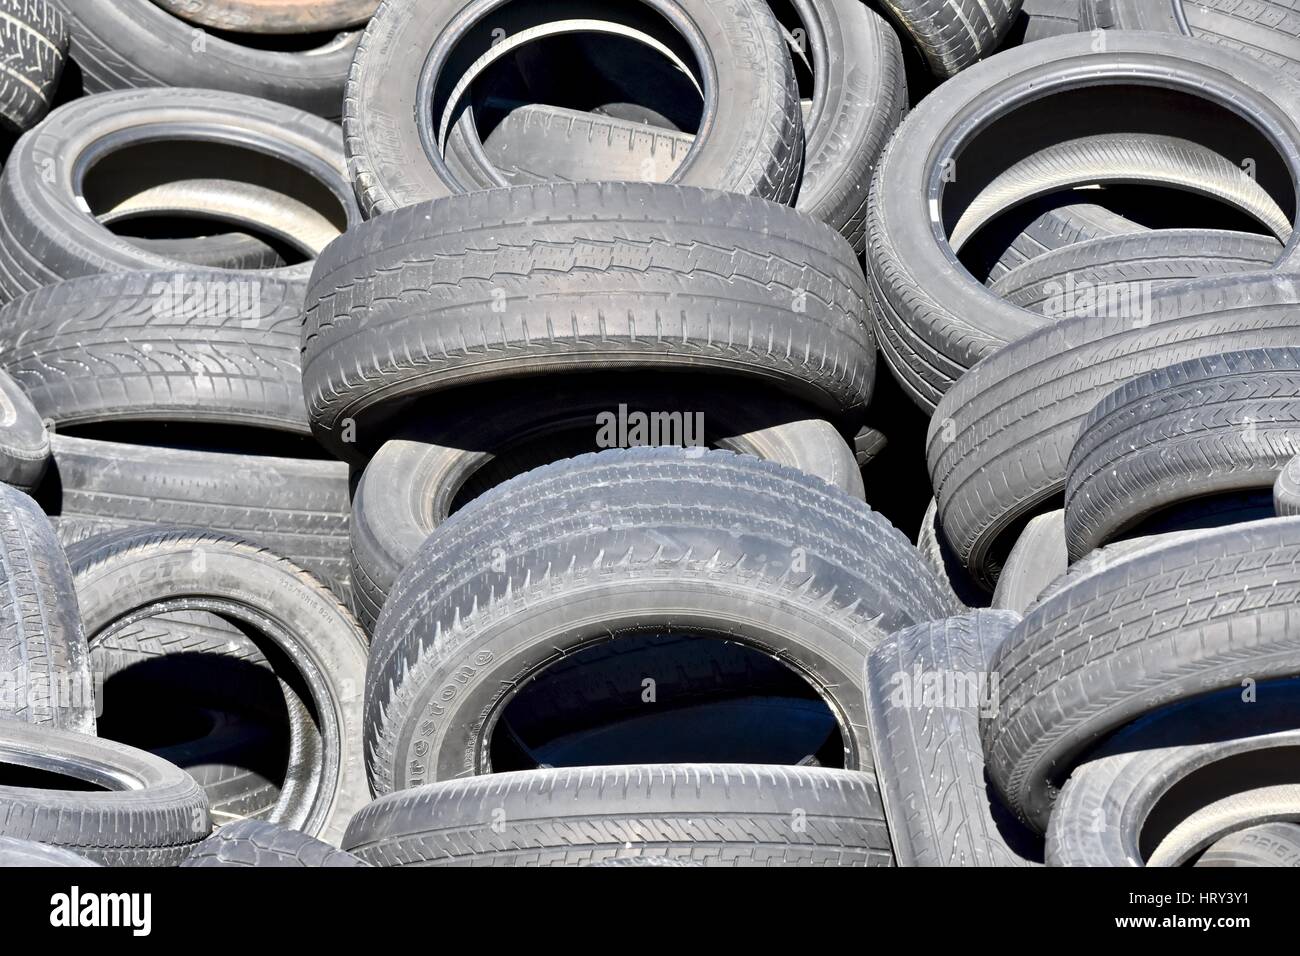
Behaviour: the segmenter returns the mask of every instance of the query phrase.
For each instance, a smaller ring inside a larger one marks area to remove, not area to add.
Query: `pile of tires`
[[[0,840],[0,866],[180,866],[184,867],[1300,865],[1300,233],[1300,41],[1279,0],[1157,13],[1125,0],[122,0],[0,0],[0,146]]]

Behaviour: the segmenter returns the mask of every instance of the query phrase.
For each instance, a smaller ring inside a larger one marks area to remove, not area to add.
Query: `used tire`
[[[793,0],[789,27],[802,32],[795,54],[806,59],[812,75],[812,97],[805,120],[807,141],[796,207],[840,232],[860,255],[865,245],[865,211],[871,175],[887,140],[907,110],[907,88],[900,42],[887,23],[860,0]],[[483,149],[500,175],[482,169],[475,182],[484,186],[556,181],[670,180],[688,155],[695,136],[614,117],[544,105],[527,105],[511,111],[492,131]]]
[[[367,677],[366,750],[372,785],[377,794],[491,769],[490,738],[496,719],[524,681],[570,651],[637,634],[727,635],[727,641],[761,650],[792,668],[832,706],[839,724],[845,767],[869,766],[860,681],[866,652],[890,631],[951,613],[950,597],[904,537],[870,510],[822,482],[770,462],[724,452],[645,448],[605,452],[547,466],[494,488],[442,524],[399,580],[377,625]],[[458,688],[449,701],[440,691],[454,673]],[[470,575],[463,587],[452,583],[464,572]]]
[[[317,729],[297,683],[277,655],[274,666],[260,647],[232,622],[208,611],[175,611],[138,619],[91,642],[91,657],[95,673],[103,679],[104,704],[99,723],[100,736],[149,751],[187,771],[205,790],[216,826],[247,817],[285,817],[293,808],[279,805],[285,785],[322,764],[310,747],[295,747],[295,741],[308,741]]]
[[[1255,0],[1247,5],[1230,0],[1172,0],[1166,3],[1151,3],[1146,0],[1079,0],[1081,30],[1117,29],[1162,32],[1198,38],[1222,48],[1238,51],[1251,57],[1266,67],[1292,79],[1300,79],[1300,27],[1294,5],[1287,0]]]
[[[1300,321],[1295,314],[1300,288],[1287,275],[1267,273],[1199,280],[1154,292],[1147,322],[1137,325],[1127,314],[1070,318],[1018,341],[982,362],[946,394],[932,418],[926,446],[931,476],[947,538],[968,568],[987,584],[992,584],[1019,525],[1038,512],[1051,509],[1065,489],[1067,460],[1085,415],[1107,394],[1137,375],[1186,360],[1240,350],[1300,343]]]
[[[598,0],[568,0],[564,3],[506,6],[505,0],[431,0],[425,3],[384,4],[364,32],[348,82],[344,118],[348,164],[355,172],[357,196],[368,217],[474,188],[458,179],[439,148],[446,135],[439,118],[450,115],[457,77],[481,54],[491,55],[570,23],[610,22],[612,8]],[[792,202],[798,185],[803,139],[798,93],[792,64],[779,25],[766,3],[747,0],[719,3],[702,0],[647,0],[645,6],[619,11],[638,29],[676,32],[666,43],[686,58],[709,64],[696,79],[706,105],[702,137],[672,178],[673,183],[722,189],[784,202]],[[415,103],[431,99],[431,117]],[[745,109],[727,109],[726,103],[745,103]],[[468,112],[460,122],[473,122]],[[498,43],[502,29],[508,39]]]
[[[46,516],[32,499],[15,489],[0,485],[0,717],[91,735],[95,734],[95,700],[89,652],[79,613],[69,563]]]
[[[38,486],[46,471],[50,457],[50,438],[44,422],[32,402],[9,374],[0,370],[0,482],[28,493]]]
[[[1300,826],[1290,823],[1272,823],[1240,830],[1215,842],[1196,862],[1196,867],[1300,867]]]
[[[943,85],[910,113],[878,164],[869,204],[867,261],[873,290],[873,317],[883,356],[906,391],[925,409],[932,409],[956,379],[981,359],[1040,327],[1043,321],[992,296],[955,259],[953,235],[959,221],[1001,175],[1014,168],[1024,172],[1015,191],[986,205],[989,215],[1047,189],[1102,181],[1113,164],[1122,162],[1136,181],[1149,181],[1165,170],[1173,182],[1244,202],[1272,222],[1278,211],[1294,220],[1294,183],[1300,176],[1300,90],[1277,84],[1271,72],[1247,57],[1179,37],[1119,32],[1109,35],[1104,50],[1095,50],[1091,35],[1060,36],[1006,52],[965,72],[960,83]],[[1049,172],[1037,174],[1036,159],[1052,155],[1057,161]],[[1105,162],[1092,156],[1098,136],[1108,142]],[[1248,156],[1257,158],[1254,179],[1238,163]],[[1122,112],[1130,132],[1117,137],[1116,115]],[[1090,85],[1104,76],[1116,84]],[[1209,160],[1215,161],[1212,190]],[[1061,144],[1083,144],[1072,152]]]
[[[997,707],[997,677],[990,678],[990,666],[997,649],[1021,617],[1006,611],[976,611],[969,615],[924,623],[894,634],[872,651],[867,663],[866,682],[871,743],[896,859],[901,866],[1025,866],[1042,855],[1033,838],[1001,805],[986,781],[979,735],[979,719]]]
[[[87,92],[160,87],[195,87],[263,97],[331,119],[339,116],[347,76],[357,44],[357,34],[340,34],[311,51],[264,49],[203,32],[168,12],[153,0],[115,0],[111,3],[60,0],[60,7],[68,21],[72,56],[83,72]]]
[[[1300,518],[1266,520],[1180,536],[1120,558],[1096,573],[1078,578],[1032,608],[1000,650],[993,667],[1001,676],[1002,708],[981,727],[990,779],[1022,820],[1043,831],[1059,785],[1079,755],[1102,738],[1153,709],[1220,688],[1300,674],[1300,604],[1292,603],[1295,590],[1287,582],[1300,580]]]
[[[253,236],[237,233],[224,233],[217,235],[184,239],[149,239],[132,237],[130,241],[149,252],[169,259],[182,261],[204,269],[225,269],[248,270],[275,269],[286,265],[284,258],[273,247]]]
[[[250,820],[243,820],[222,828],[194,848],[180,867],[227,868],[237,867],[270,868],[339,868],[368,866],[355,857],[307,835],[272,824]]]
[[[1057,319],[1075,312],[1095,313],[1098,303],[1125,295],[1137,296],[1139,304],[1153,291],[1185,280],[1268,270],[1284,252],[1281,244],[1270,237],[1225,231],[1160,229],[1137,234],[1106,237],[1083,242],[1049,252],[1000,278],[990,290],[1016,306]]]
[[[0,125],[14,131],[25,131],[37,123],[50,109],[68,52],[68,35],[64,19],[56,7],[45,0],[1,0],[0,8],[3,18],[0,29]]]
[[[30,841],[0,836],[0,868],[75,868],[95,867],[99,865],[68,850]]]
[[[168,256],[168,247],[142,246],[109,228],[114,209],[151,190],[174,190],[173,198],[159,201],[161,214],[171,208],[188,218],[194,213],[239,227],[254,225],[299,241],[301,257],[309,258],[309,236],[296,236],[305,212],[318,229],[322,223],[337,236],[359,217],[342,157],[340,132],[334,124],[280,104],[216,90],[153,89],[82,97],[54,111],[37,130],[19,140],[0,180],[0,294],[5,301],[66,278],[121,271],[193,271],[189,262]],[[178,183],[207,180],[238,183],[244,192],[227,202],[213,202],[211,194],[196,202]],[[112,17],[119,8],[153,7],[152,0],[132,0],[122,4],[78,3],[78,11],[102,11]],[[306,278],[312,266],[304,261],[271,273],[283,278]],[[186,63],[210,61],[187,53]]]
[[[452,411],[409,428],[383,445],[367,465],[357,485],[350,528],[352,569],[359,618],[371,629],[399,574],[413,561],[423,543],[468,491],[482,491],[485,482],[606,446],[680,444],[721,448],[785,464],[821,479],[857,498],[864,498],[861,473],[852,450],[837,431],[796,402],[754,390],[703,388],[660,380],[653,382],[609,383],[607,388],[585,388],[577,384],[550,388],[547,395],[521,406],[517,393],[467,403],[464,412]],[[637,435],[627,430],[649,424]],[[673,430],[673,415],[683,427]]]
[[[933,74],[942,79],[950,78],[980,60],[994,53],[1010,30],[1020,10],[1022,0],[889,0],[884,6],[921,53]]]
[[[1240,687],[1163,710],[1115,735],[1100,751],[1073,771],[1054,809],[1047,837],[1047,861],[1054,866],[1175,866],[1189,863],[1216,841],[1242,828],[1282,820],[1300,821],[1300,785],[1296,759],[1300,752],[1300,732],[1293,729],[1297,698],[1295,681],[1258,685],[1258,698],[1244,703]]]
[[[1066,574],[1069,561],[1065,541],[1064,512],[1060,509],[1034,517],[1027,523],[1010,552],[999,576],[993,598],[993,607],[1025,614],[1051,584]]]
[[[107,866],[175,866],[212,830],[206,800],[198,785],[186,772],[148,753],[83,734],[61,731],[0,719],[0,770],[5,780],[0,789],[0,835],[68,849],[89,860]]]
[[[116,528],[159,526],[198,527],[254,542],[312,572],[346,600],[351,591],[348,528],[351,511],[348,467],[339,462],[144,446],[56,435],[52,443],[59,493],[60,534],[72,540],[82,537],[79,527]]]
[[[257,34],[278,34],[315,33],[338,30],[363,25],[379,5],[379,0],[153,0],[174,16],[189,22],[231,32],[245,32]]]
[[[105,641],[143,615],[199,610],[211,612],[256,633],[283,658],[314,717],[312,731],[295,736],[290,772],[272,821],[336,842],[348,817],[367,797],[360,745],[361,694],[367,653],[362,633],[349,612],[311,576],[286,560],[248,544],[201,531],[163,529],[131,531],[95,537],[70,549],[78,598],[91,644]]]
[[[61,426],[124,421],[237,425],[306,435],[310,432],[303,403],[298,342],[304,285],[255,275],[232,280],[233,273],[123,273],[70,280],[25,296],[0,310],[0,364],[25,390],[41,416]]]
[[[345,430],[368,442],[384,433],[379,423],[412,399],[449,387],[559,371],[707,371],[765,381],[840,413],[866,405],[874,380],[874,341],[864,321],[866,287],[852,247],[825,225],[772,202],[720,192],[657,184],[544,184],[491,190],[401,209],[361,225],[330,246],[315,265],[303,327],[304,385],[313,426],[320,441],[343,458],[357,457]]]
[[[1287,461],[1300,452],[1300,349],[1270,348],[1195,359],[1137,376],[1106,397],[1087,416],[1070,455],[1065,496],[1065,529],[1070,558],[1076,560],[1168,508],[1201,499],[1211,521],[1217,496],[1253,491],[1267,497]]]
[[[387,795],[361,810],[349,825],[343,846],[361,859],[376,866],[567,866],[614,858],[665,857],[716,866],[891,866],[892,857],[877,786],[870,774],[825,769],[725,764],[679,764],[541,770],[490,775],[430,785]]]
[[[999,255],[988,269],[986,284],[992,286],[1012,271],[1050,252],[1093,239],[1148,232],[1147,227],[1115,213],[1100,205],[1063,201],[1049,196],[1047,200],[1027,203],[1018,210],[1026,220],[1022,229],[1014,230],[1001,246],[994,246]]]

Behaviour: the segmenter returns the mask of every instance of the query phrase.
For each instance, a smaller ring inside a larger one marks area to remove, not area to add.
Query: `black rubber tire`
[[[271,820],[336,843],[349,816],[368,798],[360,745],[366,650],[363,634],[350,613],[311,575],[282,558],[248,544],[202,531],[161,529],[129,531],[95,537],[70,549],[79,602],[91,644],[104,640],[143,617],[165,612],[205,610],[250,627],[286,656],[316,721],[313,733],[295,741],[300,753],[319,752],[310,773],[290,773],[281,797],[285,810],[274,813]]]
[[[244,820],[223,827],[194,848],[180,867],[230,868],[327,868],[366,867],[366,863],[317,839],[283,827],[254,820]]]
[[[874,382],[874,340],[863,318],[867,291],[860,266],[849,244],[827,226],[793,210],[759,199],[720,192],[657,184],[605,183],[531,186],[490,190],[402,209],[356,227],[319,257],[311,282],[302,332],[304,386],[314,430],[324,445],[343,458],[357,457],[344,436],[350,420],[367,443],[385,434],[377,424],[411,398],[454,386],[555,372],[629,369],[726,373],[765,381],[841,413],[865,407]]]
[[[0,717],[91,735],[95,734],[95,698],[89,651],[79,612],[68,561],[46,516],[31,498],[15,489],[0,484]]]
[[[825,769],[733,764],[673,764],[543,770],[498,774],[425,786],[384,796],[360,811],[349,826],[343,847],[374,866],[574,866],[615,858],[662,856],[712,866],[892,866],[892,855],[876,782],[870,774]]]
[[[0,482],[29,493],[39,485],[46,472],[50,458],[50,438],[43,420],[29,398],[9,374],[0,370]]]
[[[946,80],[995,52],[1011,29],[1021,8],[1022,0],[887,0],[882,5],[905,34],[909,36],[936,77]]]
[[[290,560],[319,577],[347,602],[351,587],[348,527],[351,513],[348,466],[340,462],[143,446],[55,435],[52,444],[59,494],[60,534],[71,540],[83,537],[78,526],[129,528],[164,525],[196,527],[248,540]]]
[[[1044,321],[989,294],[956,260],[948,236],[960,217],[1000,174],[1019,163],[1026,166],[1025,190],[996,205],[997,211],[1037,194],[1027,186],[1047,181],[1021,162],[1057,150],[1062,142],[1089,144],[1098,136],[1109,137],[1112,155],[1123,159],[1138,182],[1154,176],[1152,163],[1177,171],[1184,187],[1205,175],[1204,157],[1214,157],[1227,186],[1251,190],[1264,199],[1291,194],[1300,172],[1300,90],[1277,84],[1271,72],[1245,56],[1178,37],[1115,32],[1099,52],[1089,35],[1060,36],[1008,51],[965,72],[960,83],[943,85],[909,114],[877,166],[869,207],[867,264],[873,291],[873,318],[883,357],[906,392],[924,409],[932,409],[956,379],[981,359],[1040,327]],[[1258,129],[1269,129],[1270,142],[1259,142],[1257,178],[1250,178],[1232,157],[1256,147],[1227,123],[1207,120],[1212,112],[1172,108],[1187,95],[1246,112]],[[1131,83],[1137,75],[1149,78],[1150,99],[1131,96],[1123,111],[1143,134],[1115,135],[1116,111],[1099,105],[1097,86],[1084,98],[1067,93],[1085,83],[1109,76]],[[1060,165],[1079,185],[1098,181],[1108,164],[1096,162],[1091,148],[1082,148]],[[1035,103],[1016,112],[1016,129],[1001,137],[972,139],[990,124],[977,119],[990,113],[1004,115],[1017,100]],[[1175,149],[1169,144],[1192,144],[1194,150]]]
[[[1166,0],[1156,3],[1145,0],[1079,0],[1080,28],[1085,31],[1120,29],[1170,33],[1193,37],[1248,55],[1270,70],[1294,80],[1300,80],[1300,26],[1294,5],[1288,0],[1257,0],[1244,4],[1231,0]]]
[[[917,539],[916,546],[926,563],[947,586],[958,606],[964,608],[985,606],[988,602],[988,595],[969,573],[948,544],[938,519],[937,502],[932,498],[922,520]]]
[[[1005,47],[1021,45],[1064,34],[1079,33],[1079,0],[1024,0],[1022,7],[1003,42]]]
[[[1034,607],[1001,649],[993,667],[1001,676],[1002,708],[982,726],[989,776],[1021,819],[1043,831],[1059,785],[1080,753],[1098,740],[1155,708],[1220,688],[1300,674],[1300,635],[1293,626],[1292,581],[1300,580],[1300,518],[1266,520],[1180,536],[1119,558],[1098,572],[1077,578]],[[1227,599],[1228,593],[1247,594],[1258,590],[1261,600]]]
[[[223,233],[217,235],[180,239],[151,239],[132,237],[131,242],[149,253],[184,262],[205,269],[259,270],[283,268],[286,264],[284,258],[272,246],[253,236],[240,233]]]
[[[991,585],[1020,525],[1038,512],[1052,509],[1064,491],[1068,456],[1086,414],[1107,394],[1139,374],[1194,358],[1245,349],[1300,344],[1300,287],[1284,274],[1264,273],[1194,281],[1152,294],[1149,321],[1137,326],[1127,315],[1071,318],[1020,340],[986,360],[949,391],[932,418],[927,443],[930,472],[947,538],[970,571]]]
[[[1086,417],[1069,458],[1065,496],[1065,531],[1070,559],[1075,561],[1165,509],[1198,499],[1249,491],[1269,492],[1288,460],[1300,453],[1300,348],[1270,348],[1195,359],[1137,376],[1104,398]]]
[[[609,20],[611,7],[597,0],[572,0],[508,9],[501,0],[429,0],[423,3],[384,3],[363,34],[348,82],[343,122],[349,168],[353,170],[358,199],[367,217],[473,189],[475,184],[461,182],[437,150],[441,110],[438,98],[453,93],[444,79],[456,70],[441,60],[455,49],[466,49],[462,69],[491,48],[503,29],[511,41],[542,24],[569,19]],[[798,184],[803,152],[802,120],[794,70],[778,23],[767,4],[752,1],[721,3],[700,0],[647,0],[650,18],[662,13],[675,25],[695,31],[698,50],[711,64],[702,84],[706,98],[704,133],[672,182],[728,190],[786,203],[793,201]],[[422,76],[432,89],[430,109],[416,108],[421,93],[415,81]],[[725,87],[725,100],[717,97],[718,85]]]
[[[1272,823],[1240,830],[1217,841],[1199,857],[1195,865],[1199,868],[1274,867],[1300,868],[1300,826],[1289,823]]]
[[[579,383],[554,385],[543,395],[522,403],[517,389],[475,401],[415,425],[384,444],[367,465],[356,487],[350,528],[352,571],[358,617],[371,630],[395,581],[433,531],[446,519],[469,485],[481,489],[480,473],[493,478],[523,471],[567,457],[618,445],[605,443],[600,436],[602,416],[626,408],[629,414],[679,414],[693,433],[692,420],[704,427],[690,437],[697,446],[720,448],[783,464],[822,479],[858,500],[866,496],[855,454],[835,428],[795,401],[757,389],[717,388],[656,380],[589,388]],[[586,429],[580,446],[565,444],[562,434]]]
[[[1050,252],[1093,239],[1148,232],[1147,227],[1111,211],[1104,206],[1078,202],[1066,202],[1050,197],[1045,201],[1030,202],[1024,208],[1036,213],[1002,250],[990,270],[986,284],[992,286],[1010,272]]]
[[[1274,506],[1276,514],[1280,516],[1291,516],[1300,515],[1300,455],[1289,460],[1277,477],[1274,486]]]
[[[100,865],[64,849],[30,841],[7,837],[0,837],[0,868],[77,868],[96,867]]]
[[[1066,573],[1069,565],[1065,541],[1064,511],[1058,509],[1035,517],[1026,524],[1009,554],[999,576],[992,603],[994,608],[1009,610],[1023,615],[1039,600],[1045,589]]]
[[[45,0],[0,0],[3,21],[0,25],[0,125],[11,131],[22,132],[34,126],[50,109],[67,57],[69,41],[65,21],[57,8]]]
[[[304,205],[323,216],[340,232],[360,219],[341,152],[341,133],[335,124],[281,104],[217,90],[151,89],[84,97],[59,108],[16,144],[0,180],[0,299],[6,303],[21,294],[69,278],[121,271],[196,271],[190,262],[167,256],[112,231],[94,215],[158,182],[211,178],[250,183],[292,208]],[[149,142],[150,161],[131,163],[132,181],[124,170],[91,181],[87,170],[141,147]],[[235,278],[251,280],[258,275],[305,279],[310,273],[310,261]],[[113,11],[128,4],[78,3],[78,9]],[[153,7],[152,0],[129,0],[129,6]],[[187,63],[210,62],[208,56],[187,57]],[[274,208],[268,217],[289,214]],[[169,146],[181,160],[169,160]]]
[[[50,789],[19,785],[0,785],[0,835],[61,847],[105,866],[175,866],[212,830],[205,794],[186,772],[146,752],[83,734],[60,731],[9,720],[0,720],[0,764],[60,775],[103,788],[99,790]]]
[[[1283,246],[1272,237],[1228,231],[1161,229],[1142,233],[1098,238],[1051,251],[1002,277],[989,289],[1014,305],[1056,319],[1074,313],[1095,313],[1099,297],[1110,295],[1109,290],[1141,298],[1152,291],[1186,280],[1268,270],[1282,256]]]
[[[151,0],[114,0],[110,3],[57,0],[68,22],[73,60],[81,67],[87,93],[157,87],[193,87],[263,97],[331,119],[339,117],[347,76],[357,44],[358,34],[340,34],[315,50],[302,52],[261,49],[207,33],[167,12]]]
[[[1042,859],[1034,838],[1004,809],[986,781],[979,732],[980,715],[997,706],[997,679],[989,673],[995,652],[1021,617],[1007,611],[976,611],[968,615],[929,622],[896,633],[874,649],[869,656],[865,678],[871,743],[896,859],[900,866],[1026,866]],[[971,681],[980,686],[970,700]]]
[[[1117,733],[1087,761],[1073,770],[1053,811],[1047,837],[1047,861],[1051,866],[1175,866],[1188,864],[1219,839],[1245,827],[1285,820],[1300,821],[1300,760],[1300,732],[1295,729],[1294,715],[1300,702],[1295,681],[1258,685],[1255,699],[1246,700],[1240,686],[1160,710]]]
[[[642,448],[609,451],[547,466],[494,488],[443,523],[399,580],[376,627],[366,688],[366,753],[372,788],[380,793],[492,769],[488,745],[495,720],[522,682],[568,652],[634,633],[726,634],[726,640],[759,650],[789,665],[830,704],[840,726],[846,767],[859,769],[870,764],[860,683],[866,652],[891,631],[955,612],[948,594],[904,537],[863,504],[820,481],[774,463],[720,451]],[[426,708],[453,673],[460,689],[431,715]]]
[[[130,421],[240,425],[305,435],[310,433],[302,393],[298,337],[305,286],[253,274],[239,280],[249,308],[228,309],[229,315],[194,314],[187,306],[175,308],[170,288],[177,279],[196,288],[225,288],[233,273],[121,273],[70,280],[27,295],[0,310],[0,364],[26,392],[40,415],[61,426]]]
[[[887,22],[860,0],[793,0],[791,7],[813,75],[813,96],[805,122],[807,140],[796,208],[824,222],[841,233],[860,255],[864,249],[867,196],[874,167],[889,136],[901,121],[907,109],[907,88],[901,44]],[[542,105],[529,105],[513,110],[494,128],[483,149],[501,175],[480,169],[475,181],[484,187],[552,181],[668,180],[685,160],[695,136],[614,117]]]
[[[244,32],[258,34],[283,34],[318,33],[362,26],[374,12],[380,0],[153,0],[175,16],[191,23],[231,32]]]

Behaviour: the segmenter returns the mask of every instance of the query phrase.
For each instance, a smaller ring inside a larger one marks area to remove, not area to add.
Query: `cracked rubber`
[[[359,812],[349,826],[343,847],[374,866],[574,866],[616,859],[666,857],[711,866],[892,866],[892,856],[880,798],[873,775],[840,770],[728,764],[669,764],[542,770],[497,774],[435,784],[386,795]]]
[[[866,406],[874,381],[874,340],[864,318],[867,289],[850,244],[827,226],[786,207],[751,197],[671,185],[607,183],[502,188],[409,207],[356,227],[322,253],[312,276],[302,331],[304,389],[313,426],[320,441],[343,458],[358,456],[343,434],[352,420],[359,442],[372,443],[385,436],[381,424],[403,401],[459,385],[554,372],[628,369],[727,373],[764,381],[839,413]]]

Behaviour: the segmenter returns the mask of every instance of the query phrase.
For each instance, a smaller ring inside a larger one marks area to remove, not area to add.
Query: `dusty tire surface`
[[[867,288],[852,248],[830,228],[793,210],[759,199],[675,185],[604,183],[494,189],[402,209],[362,224],[331,245],[316,263],[308,293],[302,336],[304,390],[315,434],[327,448],[348,459],[356,453],[342,435],[351,420],[357,441],[372,442],[402,402],[456,386],[544,373],[611,370],[704,371],[766,381],[839,414],[866,404],[874,381],[874,341],[864,319]]]
[[[663,856],[713,866],[891,866],[892,856],[876,783],[870,774],[814,768],[713,764],[557,769],[498,774],[424,786],[386,795],[365,808],[351,821],[343,847],[374,866],[564,866],[644,856]],[[486,825],[494,818],[506,821],[499,835]],[[800,830],[792,832],[793,819],[802,819]]]
[[[366,753],[372,786],[378,794],[471,773],[489,773],[493,715],[502,713],[523,680],[574,649],[641,632],[717,635],[781,660],[835,706],[846,767],[866,767],[870,760],[860,683],[865,655],[888,631],[953,613],[951,598],[906,538],[864,505],[813,478],[775,464],[725,452],[643,448],[590,455],[550,465],[497,487],[444,522],[396,584],[376,627],[366,685]],[[425,720],[428,703],[454,673],[464,676],[464,685],[437,720]],[[586,506],[569,512],[557,502],[583,501]],[[798,551],[780,542],[795,533]]]

